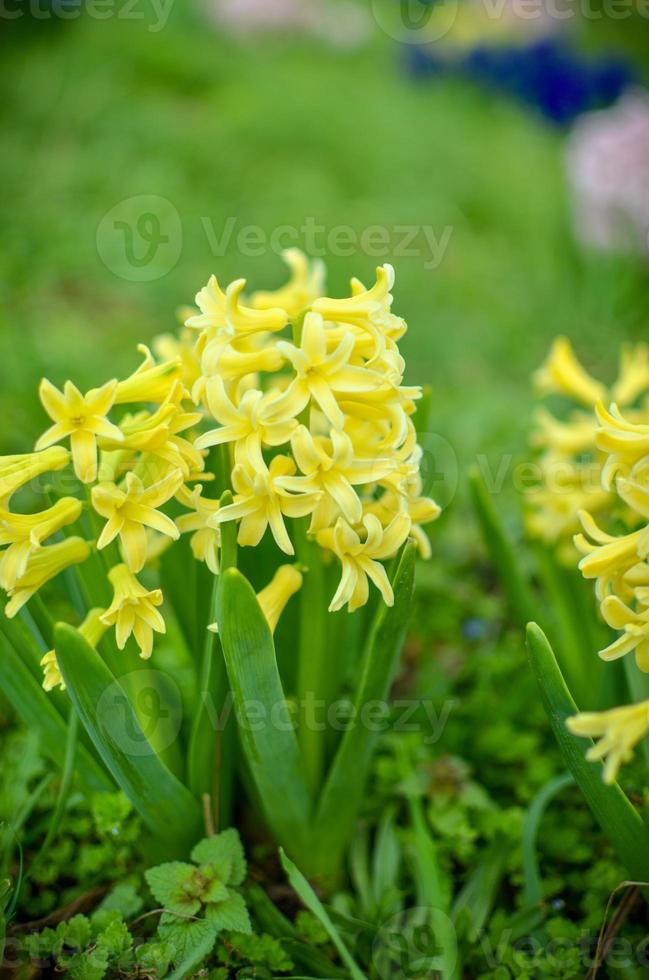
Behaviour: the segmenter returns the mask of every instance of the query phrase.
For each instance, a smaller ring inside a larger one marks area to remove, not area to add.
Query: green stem
[[[215,825],[226,826],[230,817],[233,774],[233,721],[223,715],[229,689],[224,659],[218,634],[205,630],[199,685],[199,700],[191,732],[187,766],[189,788],[199,800],[208,794],[212,805]],[[227,568],[237,566],[236,528],[233,523],[223,527],[220,575],[213,577],[209,607],[208,622],[215,623],[217,619],[217,607],[221,576]],[[223,507],[232,500],[230,491],[225,491],[220,499]]]
[[[300,618],[297,687],[297,699],[299,715],[299,742],[304,761],[305,771],[309,789],[315,792],[320,788],[323,776],[325,743],[325,732],[319,731],[315,719],[316,710],[328,702],[327,615],[323,564],[318,545],[307,537],[307,518],[295,522],[295,541],[297,557],[306,570],[300,596]]]
[[[54,623],[44,602],[41,596],[37,593],[29,600],[29,610],[34,621],[48,649],[52,649],[53,645],[54,629]]]

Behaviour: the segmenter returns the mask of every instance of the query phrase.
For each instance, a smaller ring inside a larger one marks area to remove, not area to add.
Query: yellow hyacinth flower
[[[325,278],[325,267],[323,262],[318,259],[311,261],[296,247],[282,251],[281,256],[290,269],[291,275],[289,282],[275,291],[257,291],[251,295],[250,304],[256,309],[266,310],[276,308],[280,308],[285,311],[289,319],[296,320],[322,294]]]
[[[108,628],[101,618],[105,611],[99,607],[90,610],[83,621],[78,627],[78,631],[92,647],[96,648],[101,639]],[[43,687],[47,692],[58,686],[63,691],[66,686],[60,671],[55,650],[50,650],[39,662],[44,669]]]
[[[334,428],[343,429],[345,418],[336,397],[348,393],[363,393],[379,389],[384,383],[383,377],[375,371],[349,364],[354,348],[354,340],[351,334],[346,335],[332,352],[328,354],[325,322],[320,314],[311,311],[305,316],[299,347],[286,341],[278,341],[277,348],[296,372],[296,376],[286,392],[277,398],[276,407],[279,412],[288,411],[295,417],[299,415],[312,398],[315,402]]]
[[[0,506],[6,507],[14,493],[38,477],[46,473],[58,471],[64,468],[70,463],[71,453],[63,447],[54,446],[38,452],[0,457]]]
[[[612,661],[620,658],[635,650],[635,657],[638,667],[644,672],[649,673],[649,608],[645,607],[642,612],[633,610],[618,597],[614,595],[609,595],[602,600],[600,608],[602,615],[607,624],[617,631],[622,630],[623,634],[598,654],[604,661]],[[646,596],[649,590],[638,589],[635,594],[639,597]]]
[[[269,526],[279,548],[287,554],[294,555],[294,549],[284,523],[284,517],[303,517],[311,513],[317,504],[320,494],[310,490],[304,477],[303,492],[293,494],[284,489],[281,482],[282,478],[295,475],[296,467],[292,460],[285,456],[275,456],[267,469],[256,470],[240,464],[235,466],[232,473],[232,483],[235,494],[233,503],[219,509],[212,519],[215,525],[230,520],[241,520],[237,541],[241,546],[253,546],[259,543]]]
[[[623,586],[624,577],[630,569],[640,561],[639,547],[645,532],[641,530],[617,537],[606,533],[599,528],[591,515],[586,512],[580,512],[579,516],[586,535],[579,534],[574,537],[576,549],[584,555],[578,566],[583,576],[589,579],[596,579],[596,595],[602,600],[611,590],[620,590]]]
[[[385,477],[395,469],[395,462],[386,458],[360,458],[355,455],[351,438],[343,432],[333,429],[330,437],[314,436],[301,424],[292,437],[291,444],[293,455],[302,474],[307,478],[292,476],[280,477],[278,483],[286,490],[292,492],[307,488],[322,494],[313,512],[310,527],[311,534],[332,524],[341,514],[349,524],[356,524],[361,521],[363,513],[362,502],[353,486],[377,482]]]
[[[178,539],[180,532],[170,517],[157,510],[176,494],[183,481],[181,470],[175,470],[162,480],[146,488],[134,472],[128,472],[123,489],[112,483],[99,484],[92,489],[91,498],[94,509],[107,521],[97,542],[98,549],[103,549],[119,536],[125,560],[131,571],[138,572],[144,567],[147,555],[147,538],[145,528],[151,528],[173,539]]]
[[[253,293],[247,308],[241,301],[245,281],[239,279],[224,291],[213,278],[196,299],[201,313],[187,318],[187,325],[200,331],[194,349],[201,371],[192,388],[192,399],[203,408],[208,423],[193,445],[200,454],[217,445],[228,445],[234,502],[224,507],[202,500],[201,494],[179,520],[178,527],[193,532],[192,547],[196,556],[207,555],[215,568],[220,540],[208,535],[226,521],[237,521],[239,545],[257,545],[269,527],[276,543],[287,554],[293,554],[292,536],[285,521],[311,516],[308,532],[333,547],[334,530],[341,556],[345,546],[344,575],[353,564],[354,578],[350,593],[340,602],[356,609],[368,598],[368,574],[360,570],[364,560],[386,596],[390,594],[379,558],[391,558],[411,527],[422,554],[430,555],[430,542],[422,527],[440,513],[437,504],[422,495],[421,455],[412,418],[422,388],[402,384],[406,365],[397,345],[407,326],[392,310],[393,269],[388,264],[377,269],[376,282],[369,289],[353,278],[350,296],[340,299],[322,296],[323,269],[292,249],[284,257],[292,271],[291,280],[277,291]],[[292,324],[292,341],[280,331]]]
[[[255,389],[245,390],[237,404],[228,396],[223,380],[217,376],[208,380],[205,387],[205,402],[212,417],[219,423],[219,427],[205,432],[193,444],[199,451],[220,444],[235,443],[235,460],[240,463],[250,462],[254,468],[263,468],[262,446],[275,447],[285,444],[298,424],[292,416],[278,417],[274,408],[276,397],[272,393],[264,395],[262,391]]]
[[[0,587],[9,592],[24,573],[30,556],[50,537],[63,527],[75,522],[81,514],[83,504],[75,498],[67,497],[61,499],[51,507],[44,511],[28,515],[16,514],[0,509],[0,547],[8,546],[0,556]]]
[[[611,389],[611,399],[615,404],[630,405],[641,395],[649,389],[649,346],[643,342],[635,345],[624,344],[621,349],[618,378]]]
[[[205,388],[206,379],[218,376],[225,381],[235,382],[249,375],[264,372],[269,374],[281,370],[285,359],[275,345],[250,346],[246,341],[244,350],[242,342],[236,344],[227,337],[210,341],[203,345],[199,344],[202,375],[195,384],[192,393],[195,402],[199,402]]]
[[[173,384],[182,378],[183,366],[179,356],[157,364],[149,348],[145,344],[140,344],[137,349],[144,357],[143,362],[130,377],[118,383],[115,398],[115,404],[137,402],[147,402],[160,403],[165,401]]]
[[[301,587],[303,580],[302,574],[295,566],[286,564],[279,567],[268,585],[258,593],[256,597],[272,634],[274,633],[280,618],[289,600]],[[207,628],[213,632],[218,632],[218,624],[214,623]]]
[[[241,305],[241,296],[246,284],[246,279],[235,280],[223,292],[215,276],[211,276],[206,286],[197,293],[195,301],[201,312],[188,318],[185,326],[207,331],[211,337],[220,333],[235,338],[261,332],[275,332],[283,329],[288,321],[286,311],[279,308],[256,309]]]
[[[114,590],[113,602],[101,617],[101,622],[107,626],[115,626],[117,644],[120,649],[124,648],[132,633],[140,649],[142,658],[147,659],[151,656],[153,644],[153,632],[166,633],[166,625],[158,607],[163,603],[163,596],[160,589],[148,590],[143,587],[125,563],[114,566],[108,576]]]
[[[200,359],[196,350],[196,335],[188,328],[180,332],[179,337],[172,334],[162,334],[155,337],[152,343],[154,353],[164,361],[179,359],[181,364],[181,379],[186,389],[190,392],[201,374]],[[182,322],[193,314],[188,310],[182,318]]]
[[[39,389],[41,401],[47,413],[54,423],[37,441],[35,450],[44,449],[69,436],[75,472],[79,480],[84,483],[95,482],[97,471],[97,437],[111,438],[118,441],[123,438],[120,429],[106,418],[114,402],[117,390],[118,381],[111,381],[100,388],[90,390],[84,397],[72,382],[67,381],[62,392],[44,378]]]
[[[598,742],[588,750],[586,757],[591,761],[605,760],[603,776],[604,781],[609,784],[614,783],[621,766],[632,758],[634,748],[649,731],[649,699],[636,704],[623,706],[600,712],[584,712],[567,719],[567,728],[577,736],[599,738]]]
[[[402,336],[405,331],[405,324],[402,318],[395,316],[391,311],[392,296],[391,291],[394,284],[394,270],[391,265],[385,264],[378,268],[376,282],[370,289],[366,289],[358,280],[352,280],[352,297],[340,299],[321,297],[314,301],[312,305],[313,311],[322,315],[325,320],[354,326],[370,335],[374,345],[374,355],[377,356],[384,351],[387,339],[395,340]]]
[[[347,604],[350,613],[367,602],[369,591],[368,578],[372,581],[382,594],[383,599],[388,606],[393,605],[394,599],[393,592],[384,567],[379,561],[393,556],[409,535],[411,524],[409,516],[404,513],[397,514],[385,529],[376,515],[370,513],[364,516],[362,522],[363,536],[347,524],[343,519],[339,518],[334,527],[318,531],[317,539],[321,546],[333,552],[342,563],[342,576],[337,590],[329,606],[329,612],[337,611]]]
[[[558,337],[554,342],[547,360],[534,375],[534,380],[538,390],[545,394],[562,394],[570,397],[590,408],[607,395],[605,386],[591,377],[578,360],[568,338]]]
[[[176,526],[181,533],[192,533],[190,544],[194,557],[198,560],[205,562],[211,572],[215,575],[219,573],[219,553],[221,542],[221,532],[220,525],[214,523],[213,518],[220,507],[220,501],[213,499],[207,498],[202,495],[203,487],[199,484],[190,492],[185,488],[181,488],[178,498],[183,505],[190,508],[190,512],[180,515],[176,520]]]
[[[68,567],[85,561],[90,556],[90,546],[80,537],[70,537],[58,543],[42,547],[30,555],[23,573],[8,592],[10,599],[5,608],[5,615],[9,618],[13,618],[40,588]]]
[[[603,468],[602,477],[603,484],[608,490],[612,487],[614,478],[621,472],[627,476],[635,465],[649,455],[649,424],[630,421],[624,417],[615,404],[611,405],[609,412],[602,403],[597,403],[596,413],[599,424],[595,439],[597,447],[608,456]]]

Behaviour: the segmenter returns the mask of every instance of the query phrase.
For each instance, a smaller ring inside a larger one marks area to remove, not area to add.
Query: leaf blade
[[[280,842],[292,853],[301,854],[310,819],[311,801],[303,771],[296,735],[288,714],[288,709],[278,669],[272,636],[251,585],[237,569],[229,568],[222,573],[222,582],[217,597],[219,632],[237,719],[241,744],[268,823]],[[264,717],[252,724],[248,717],[249,708],[262,705]]]
[[[0,637],[0,674],[4,691],[17,713],[28,727],[41,732],[41,750],[62,769],[65,764],[67,733],[67,724],[23,660],[4,637]],[[91,789],[99,791],[109,791],[114,789],[113,781],[81,743],[77,750],[75,768],[83,783]]]
[[[602,764],[587,761],[584,755],[589,741],[569,733],[565,723],[566,719],[578,711],[562,676],[553,651],[545,635],[536,623],[529,623],[527,630],[527,642],[531,663],[552,728],[568,768],[584,796],[597,821],[634,880],[649,880],[649,839],[646,826],[617,783],[608,786],[602,781]]]
[[[334,865],[351,833],[354,821],[364,790],[364,780],[375,745],[377,734],[369,725],[356,723],[347,729],[335,755],[317,808],[314,832],[314,853],[317,846],[317,864],[324,872]],[[373,624],[355,704],[355,718],[358,722],[364,706],[371,702],[385,702],[398,661],[409,615],[414,585],[415,545],[409,542],[403,551],[393,578],[394,604],[391,608],[380,604]]]
[[[110,671],[94,648],[88,644],[78,631],[60,622],[55,629],[57,658],[74,706],[85,728],[106,766],[155,836],[166,841],[175,850],[184,851],[199,837],[201,825],[201,812],[197,801],[160,760],[146,738],[123,687]],[[78,671],[79,662],[84,667]]]

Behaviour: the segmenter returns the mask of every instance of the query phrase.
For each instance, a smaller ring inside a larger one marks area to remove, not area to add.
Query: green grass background
[[[365,49],[340,53],[315,40],[285,38],[242,44],[220,36],[177,0],[166,28],[154,34],[147,20],[16,21],[2,27],[0,69],[3,144],[0,173],[4,202],[0,259],[0,369],[1,449],[23,452],[46,422],[37,403],[36,386],[43,373],[60,385],[68,376],[84,387],[130,370],[138,361],[134,344],[174,327],[176,307],[190,301],[212,271],[225,280],[245,274],[253,287],[278,284],[283,278],[281,261],[272,252],[253,258],[240,255],[234,243],[222,257],[213,257],[201,218],[219,232],[228,216],[270,231],[279,225],[301,225],[308,215],[327,227],[417,224],[453,228],[446,256],[438,269],[425,269],[423,257],[396,257],[395,308],[411,325],[403,344],[411,381],[431,383],[434,392],[432,427],[450,441],[462,468],[479,452],[495,457],[522,449],[532,398],[528,379],[558,332],[572,336],[588,362],[610,377],[618,341],[647,334],[647,275],[636,262],[587,255],[573,244],[562,162],[565,137],[526,110],[467,85],[449,82],[415,84],[400,70],[398,46],[377,29]],[[102,263],[95,241],[101,218],[125,197],[159,194],[173,204],[182,220],[183,245],[178,264],[153,283],[124,281]],[[329,290],[342,295],[351,274],[369,279],[378,260],[361,253],[329,260]]]

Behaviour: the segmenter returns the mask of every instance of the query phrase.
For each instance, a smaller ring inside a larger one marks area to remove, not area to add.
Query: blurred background
[[[215,0],[3,0],[0,18],[2,244],[0,255],[0,449],[25,452],[45,423],[35,389],[43,373],[58,385],[69,377],[84,389],[137,366],[136,344],[175,328],[178,314],[213,272],[224,281],[244,275],[252,288],[274,287],[286,278],[279,251],[297,245],[327,261],[329,293],[343,295],[353,274],[368,282],[378,262],[391,261],[397,270],[394,307],[410,324],[404,344],[410,380],[433,385],[433,424],[463,466],[481,452],[492,458],[521,451],[533,398],[529,379],[557,333],[569,334],[590,367],[612,377],[619,340],[645,336],[648,322],[649,115],[643,87],[649,47],[649,5],[640,0],[476,0]]]

